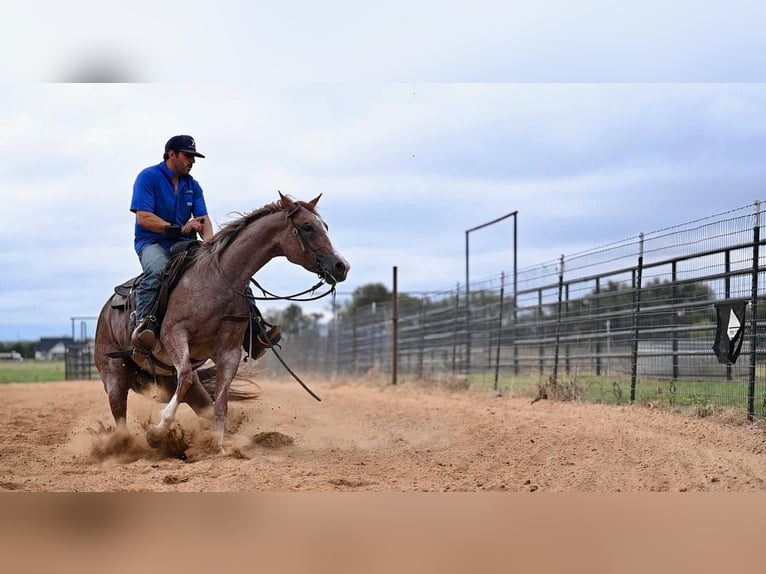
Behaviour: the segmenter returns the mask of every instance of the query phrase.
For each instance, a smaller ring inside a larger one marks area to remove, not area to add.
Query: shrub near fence
[[[342,375],[373,371],[391,375],[393,328],[397,328],[397,374],[400,379],[462,378],[472,385],[492,385],[500,391],[535,395],[548,385],[575,389],[569,396],[603,402],[643,402],[692,406],[704,415],[724,408],[737,410],[754,419],[766,416],[766,397],[763,368],[766,288],[763,243],[760,232],[760,201],[750,206],[603,246],[519,271],[515,279],[506,274],[470,285],[468,302],[465,287],[408,297],[406,305],[400,304],[395,322],[390,304],[377,304],[373,308],[337,314],[322,337],[287,339],[283,354],[306,371]],[[744,300],[748,303],[743,348],[735,365],[720,365],[712,350],[716,332],[715,304],[727,300]],[[270,358],[266,364],[269,369],[281,369]]]

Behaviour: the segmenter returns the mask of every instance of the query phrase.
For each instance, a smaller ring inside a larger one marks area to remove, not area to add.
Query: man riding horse
[[[171,248],[178,243],[192,241],[200,233],[204,241],[210,240],[214,233],[201,186],[190,174],[196,158],[206,157],[197,151],[195,139],[188,135],[177,135],[170,138],[166,143],[162,162],[144,169],[138,174],[134,184],[130,210],[136,214],[134,246],[143,270],[143,275],[135,293],[135,310],[131,316],[131,342],[135,351],[147,355],[154,349],[159,323],[153,311],[164,275],[171,256]],[[277,325],[266,324],[269,328],[267,332],[261,323],[265,323],[251,298],[253,325],[252,333],[266,333],[254,340],[251,348],[249,340],[244,343],[245,349],[256,359],[269,347],[279,342],[282,329]]]

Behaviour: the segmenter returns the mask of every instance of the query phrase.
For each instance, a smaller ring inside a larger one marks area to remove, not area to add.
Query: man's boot
[[[278,344],[281,339],[282,331],[281,326],[269,324],[258,313],[252,317],[251,324],[246,331],[243,346],[246,352],[249,353],[253,360],[259,360],[266,352],[266,350]],[[251,349],[250,340],[251,329],[254,335],[254,340]]]
[[[135,350],[147,355],[151,353],[155,345],[156,339],[154,331],[154,324],[151,317],[145,317],[139,320],[131,336],[131,342]]]

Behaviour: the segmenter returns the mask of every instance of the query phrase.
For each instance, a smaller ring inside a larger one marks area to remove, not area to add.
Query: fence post
[[[726,300],[730,299],[731,295],[731,251],[727,249],[725,253],[725,276],[724,280],[725,292],[725,298]],[[733,373],[732,366],[727,364],[726,367],[726,381],[732,381],[732,375]]]
[[[601,377],[602,371],[602,346],[601,337],[599,336],[600,330],[600,320],[599,318],[601,306],[600,287],[600,278],[596,276],[595,283],[595,303],[594,305],[595,323],[593,323],[593,331],[596,337],[595,345],[596,355],[596,375]]]
[[[465,272],[466,276],[465,286],[466,294],[466,312],[465,316],[466,334],[466,351],[465,364],[466,374],[470,379],[471,369],[472,352],[471,345],[471,326],[470,291],[469,268],[469,231],[465,231],[465,254],[466,268]]]
[[[570,335],[569,309],[570,291],[570,285],[567,283],[564,287],[564,295],[565,294],[563,306],[564,306],[563,314],[564,316],[563,320],[566,325],[564,325],[564,335],[566,340],[565,345],[565,371],[568,377],[571,373],[571,344],[569,335]]]
[[[671,316],[672,336],[672,379],[673,383],[677,382],[679,375],[679,351],[678,326],[678,312],[673,311]],[[678,292],[677,277],[677,261],[673,261],[671,267],[671,294],[673,307],[677,306],[679,296]]]
[[[514,375],[518,376],[520,371],[519,362],[519,351],[517,341],[518,317],[518,303],[516,273],[514,273],[514,292],[512,300],[513,308],[511,334],[511,342],[513,350],[513,369]]]
[[[560,332],[561,328],[562,316],[563,281],[564,281],[564,255],[561,255],[560,260],[559,278],[558,287],[558,296],[557,313],[554,355],[553,380],[554,385],[557,382],[559,358]]]
[[[500,353],[502,334],[503,310],[505,276],[503,271],[501,274],[501,282],[500,297],[499,310],[497,334],[497,339],[495,363],[494,389],[497,393],[499,386],[499,369]]]
[[[513,309],[512,332],[512,338],[514,361],[514,374],[519,375],[518,347],[516,343],[516,338],[518,318],[518,253],[517,242],[518,244],[517,221],[518,217],[514,214],[513,245]]]
[[[544,373],[544,360],[545,346],[544,339],[546,335],[543,324],[544,313],[543,310],[543,291],[541,287],[538,291],[538,331],[540,335],[539,338],[540,339],[538,348],[539,360],[539,374],[541,377]]]
[[[753,249],[751,303],[751,330],[749,376],[748,393],[748,419],[752,421],[755,417],[755,390],[756,368],[756,349],[758,341],[757,330],[758,300],[758,282],[759,260],[760,226],[760,201],[756,201],[754,205],[755,207],[755,219],[753,231]]]
[[[393,266],[393,282],[392,305],[392,384],[397,385],[398,369],[398,285],[397,266]]]
[[[639,233],[639,254],[637,267],[633,273],[633,300],[634,304],[633,313],[633,339],[631,365],[631,403],[635,402],[636,393],[637,373],[639,333],[639,318],[641,302],[641,292],[644,249],[644,233]]]

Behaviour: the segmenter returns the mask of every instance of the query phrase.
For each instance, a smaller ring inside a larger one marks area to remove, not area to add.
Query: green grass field
[[[656,407],[679,408],[689,408],[703,417],[723,409],[742,413],[743,418],[747,416],[748,392],[748,381],[679,381],[675,382],[642,378],[637,381],[635,402],[639,404],[650,404]],[[560,400],[576,400],[607,404],[630,404],[630,379],[609,377],[578,377],[560,376],[557,387],[546,386],[546,377],[523,376],[500,376],[498,382],[498,391],[517,396],[537,397],[543,385],[550,398]],[[762,372],[761,377],[756,385],[755,418],[766,418],[766,391]],[[489,374],[475,374],[470,377],[470,386],[476,388],[494,388],[494,377]]]
[[[22,362],[10,361],[0,361],[0,384],[15,383],[44,382],[61,381],[65,379],[65,365],[64,361],[42,361],[26,360]]]

